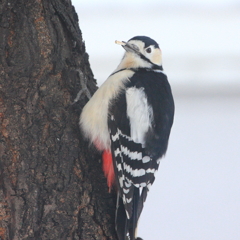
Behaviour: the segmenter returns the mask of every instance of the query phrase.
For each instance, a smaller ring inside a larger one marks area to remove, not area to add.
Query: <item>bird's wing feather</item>
[[[156,173],[160,163],[159,159],[166,151],[169,133],[172,125],[173,111],[174,107],[171,95],[171,91],[165,75],[161,75],[148,72],[134,74],[130,80],[126,85],[126,89],[119,94],[117,98],[112,101],[109,110],[108,124],[110,133],[112,154],[115,170],[116,179],[120,196],[125,209],[125,219],[121,220],[128,225],[124,227],[116,213],[116,219],[119,223],[119,228],[123,229],[128,229],[129,233],[135,228],[143,207],[143,203],[145,202],[148,190],[155,178]]]

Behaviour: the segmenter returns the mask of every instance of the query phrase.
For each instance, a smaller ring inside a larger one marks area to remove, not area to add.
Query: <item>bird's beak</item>
[[[123,41],[120,41],[116,40],[115,43],[119,45],[125,46],[127,43]]]
[[[136,45],[127,43],[128,42],[120,41],[116,40],[115,43],[122,46],[127,52],[130,52],[139,53],[139,50],[137,46]]]

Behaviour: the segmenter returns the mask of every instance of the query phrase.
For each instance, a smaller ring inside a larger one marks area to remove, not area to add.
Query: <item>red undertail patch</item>
[[[114,172],[112,157],[111,151],[107,150],[104,150],[102,154],[102,158],[103,164],[102,162],[103,170],[104,174],[107,179],[107,184],[109,188],[109,192],[110,192],[113,185],[115,179]]]

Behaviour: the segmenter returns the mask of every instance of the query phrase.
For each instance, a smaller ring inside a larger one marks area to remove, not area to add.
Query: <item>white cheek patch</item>
[[[152,55],[150,59],[152,63],[159,65],[162,65],[162,54],[160,49],[158,48],[154,49],[153,50]]]

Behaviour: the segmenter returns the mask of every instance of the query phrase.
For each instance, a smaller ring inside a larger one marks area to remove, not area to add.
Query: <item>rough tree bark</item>
[[[99,239],[116,239],[114,228],[114,196],[108,193],[106,182],[101,170],[100,156],[93,149],[89,150],[88,145],[83,139],[79,130],[78,123],[79,115],[90,94],[96,90],[96,83],[89,65],[88,57],[78,24],[78,18],[70,0],[2,0],[0,4],[0,239],[8,240],[29,239],[55,239],[59,240],[76,239],[88,240]],[[86,85],[88,90],[83,91],[79,101],[74,102],[79,92]]]

